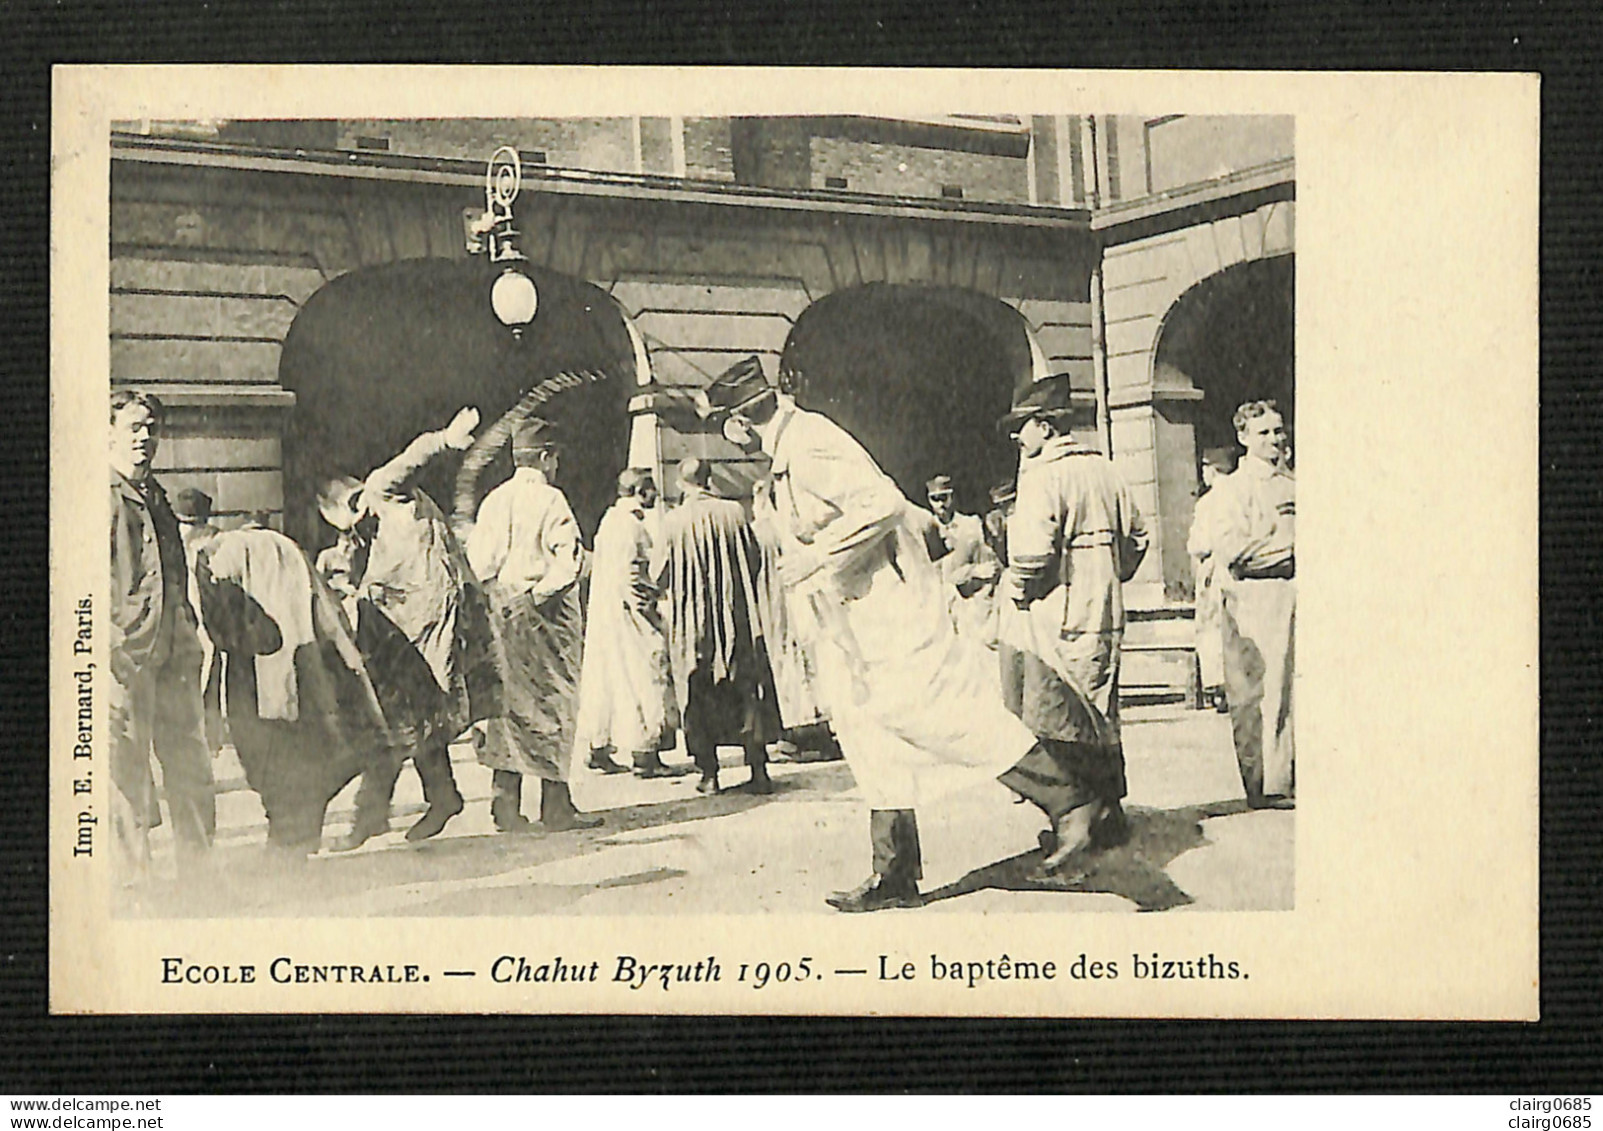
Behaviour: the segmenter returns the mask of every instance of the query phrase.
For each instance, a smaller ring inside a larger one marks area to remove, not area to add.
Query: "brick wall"
[[[966,200],[1024,203],[1028,201],[1028,171],[1025,159],[1003,156],[823,137],[811,138],[811,188],[828,188],[828,178],[845,178],[847,190],[901,196],[941,198],[944,185],[960,186]]]
[[[633,124],[630,118],[573,118],[565,119],[427,119],[405,120],[340,120],[338,148],[357,149],[359,137],[386,138],[392,153],[486,160],[497,147],[508,144],[520,150],[545,152],[550,166],[603,171],[634,171],[635,155]]]

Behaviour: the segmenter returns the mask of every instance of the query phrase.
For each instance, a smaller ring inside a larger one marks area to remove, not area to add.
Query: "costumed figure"
[[[1219,577],[1225,686],[1239,769],[1250,807],[1290,807],[1295,796],[1295,756],[1292,703],[1296,593],[1295,570],[1295,479],[1285,462],[1288,449],[1283,419],[1273,400],[1244,403],[1233,417],[1239,441],[1246,452],[1235,471],[1217,484],[1219,522],[1213,543]]]
[[[578,712],[578,750],[587,753],[587,765],[604,773],[623,773],[631,768],[613,761],[613,753],[625,752],[636,775],[649,778],[678,776],[689,769],[664,765],[660,752],[670,746],[672,710],[665,634],[652,572],[653,540],[645,518],[657,503],[657,488],[649,471],[630,467],[618,476],[618,498],[603,516],[597,529],[587,604]]]
[[[559,461],[556,425],[537,417],[518,418],[510,431],[514,475],[485,496],[466,541],[468,557],[489,598],[495,661],[500,674],[502,701],[500,713],[488,721],[478,760],[493,769],[491,810],[496,829],[505,832],[528,832],[537,829],[520,811],[523,776],[541,780],[539,828],[550,832],[597,827],[602,819],[576,811],[568,784],[575,739],[577,706],[585,624],[577,590],[583,559],[578,524],[563,492],[552,483]]]
[[[778,575],[780,536],[774,506],[772,480],[765,477],[754,485],[752,525],[764,558],[758,589],[759,622],[776,689],[782,729],[780,739],[770,746],[773,761],[816,762],[841,760],[842,756],[816,692],[817,672],[810,644],[802,635],[805,621],[791,613],[788,595]]]
[[[269,823],[268,844],[298,858],[318,850],[327,805],[358,773],[389,753],[390,739],[363,657],[338,602],[299,546],[287,536],[254,521],[238,529],[219,533],[198,557],[196,571],[204,617],[218,649],[226,655],[226,698],[231,735],[250,787],[260,795]]]
[[[443,453],[469,448],[479,419],[477,409],[463,408],[444,430],[422,433],[395,457],[360,480],[345,475],[329,481],[318,495],[319,512],[339,536],[335,545],[318,557],[319,570],[333,589],[356,605],[355,632],[395,743],[391,755],[362,771],[352,830],[333,848],[348,851],[389,830],[391,798],[405,757],[410,756],[421,781],[427,809],[405,835],[410,842],[435,837],[464,806],[451,769],[448,745],[472,723],[495,708],[497,699],[483,598],[453,530],[435,502],[414,483],[419,470]]]
[[[1075,407],[1066,374],[1029,385],[998,426],[1013,436],[1021,451],[1015,512],[1008,521],[1008,569],[1002,588],[1015,610],[1002,614],[1001,633],[1018,651],[1018,694],[1022,721],[1072,770],[1074,809],[1057,832],[1056,857],[1061,868],[1090,849],[1122,842],[1128,835],[1121,802],[1126,790],[1118,707],[1118,675],[1125,618],[1122,585],[1133,576],[1147,549],[1147,535],[1133,498],[1109,459],[1075,441],[1068,429],[1077,411],[1090,411],[1090,405]]]
[[[686,747],[702,775],[698,791],[715,793],[719,787],[718,745],[740,744],[750,771],[749,790],[760,793],[772,792],[765,745],[779,736],[780,722],[777,696],[762,633],[759,605],[763,556],[757,538],[740,504],[713,494],[707,462],[688,458],[677,467],[681,504],[664,517],[657,581],[668,597],[667,631],[671,669]]]
[[[854,890],[831,895],[827,901],[841,911],[856,912],[921,905],[917,883],[922,873],[915,806],[1000,775],[1004,784],[1038,804],[1055,822],[1066,813],[1065,786],[1054,759],[997,697],[990,653],[976,642],[957,636],[947,612],[946,592],[923,539],[925,526],[913,507],[855,439],[826,416],[800,409],[768,383],[755,356],[735,364],[706,390],[705,413],[723,419],[725,437],[748,452],[765,451],[771,458],[781,577],[792,598],[791,608],[812,621],[822,701],[852,772],[869,803],[873,874]]]
[[[1194,633],[1201,693],[1221,714],[1228,709],[1224,688],[1224,668],[1219,564],[1214,549],[1217,530],[1221,524],[1220,505],[1225,496],[1214,489],[1222,478],[1230,473],[1235,462],[1233,449],[1216,448],[1203,451],[1201,462],[1201,484],[1203,492],[1196,501],[1187,546],[1192,565],[1194,585]]]

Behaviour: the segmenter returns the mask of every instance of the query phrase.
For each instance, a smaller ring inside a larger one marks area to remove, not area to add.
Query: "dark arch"
[[[570,441],[558,477],[588,538],[614,494],[613,480],[628,460],[628,399],[635,390],[635,356],[623,313],[606,293],[587,282],[533,265],[526,267],[540,295],[537,316],[518,341],[493,315],[488,293],[497,271],[481,260],[417,259],[362,269],[335,279],[308,299],[284,339],[279,381],[298,396],[284,439],[285,528],[310,548],[327,542],[330,535],[315,516],[315,487],[330,473],[362,474],[391,456],[422,430],[443,426],[460,406],[474,404],[488,427],[530,387],[560,372],[591,370],[607,373],[607,378],[553,400],[548,413],[566,424]],[[422,478],[423,487],[443,509],[450,510],[457,459],[443,458]],[[511,472],[505,453],[483,473],[484,491]]]
[[[1181,295],[1164,317],[1154,349],[1154,387],[1160,389],[1193,387],[1205,393],[1195,418],[1197,448],[1201,450],[1234,445],[1233,411],[1247,400],[1274,399],[1280,403],[1289,432],[1294,426],[1294,315],[1295,285],[1294,256],[1284,255],[1233,265],[1200,281]]]
[[[954,288],[875,283],[832,293],[805,309],[788,336],[780,368],[794,384],[798,404],[825,413],[853,434],[913,501],[923,502],[925,479],[942,471],[954,477],[959,508],[972,513],[988,508],[987,487],[1014,474],[1017,457],[1006,440],[998,437],[993,423],[1009,409],[1013,389],[1035,377],[1028,327],[1021,313],[996,298]]]
[[[1201,453],[1210,448],[1231,448],[1239,452],[1232,418],[1237,407],[1247,400],[1272,399],[1279,403],[1289,434],[1295,435],[1295,285],[1294,256],[1287,254],[1234,265],[1207,277],[1182,294],[1165,315],[1154,346],[1155,450],[1162,565],[1166,597],[1185,602],[1194,598],[1192,573],[1186,547],[1199,482]]]

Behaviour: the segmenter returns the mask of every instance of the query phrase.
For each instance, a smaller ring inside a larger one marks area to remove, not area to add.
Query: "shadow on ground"
[[[1140,911],[1162,911],[1194,902],[1193,897],[1176,885],[1164,870],[1176,857],[1207,842],[1201,827],[1201,821],[1248,811],[1243,799],[1165,810],[1134,807],[1127,811],[1132,835],[1126,844],[1094,855],[1084,876],[1067,882],[1031,880],[1028,875],[1044,856],[1042,850],[1028,852],[973,870],[955,882],[925,894],[925,903],[955,898],[989,889],[1012,891],[1042,891],[1113,894],[1132,901]]]
[[[264,845],[265,834],[249,843],[217,846],[203,875],[184,881],[157,879],[121,901],[116,913],[126,917],[193,918],[284,915],[336,917],[397,914],[535,914],[570,904],[599,887],[644,885],[676,878],[679,873],[664,869],[587,884],[537,884],[497,888],[493,907],[484,908],[484,891],[473,882],[602,850],[620,835],[736,814],[764,805],[788,803],[794,795],[814,801],[822,794],[838,793],[852,783],[843,763],[829,763],[776,778],[773,794],[756,795],[735,787],[713,796],[694,795],[600,812],[605,822],[601,828],[554,834],[450,836],[413,845],[401,840],[347,855],[323,854],[304,860],[284,857]],[[453,882],[469,885],[460,892],[391,909],[365,907],[385,892]],[[668,830],[658,840],[679,836]]]

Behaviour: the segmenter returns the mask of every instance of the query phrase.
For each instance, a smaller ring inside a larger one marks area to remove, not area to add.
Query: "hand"
[[[444,438],[447,446],[456,450],[464,450],[471,446],[474,440],[473,431],[479,424],[480,414],[476,408],[468,406],[459,411],[444,431]]]
[[[784,587],[793,588],[813,577],[824,565],[824,558],[815,551],[798,544],[794,546],[787,546],[779,560],[778,567],[779,580]]]

